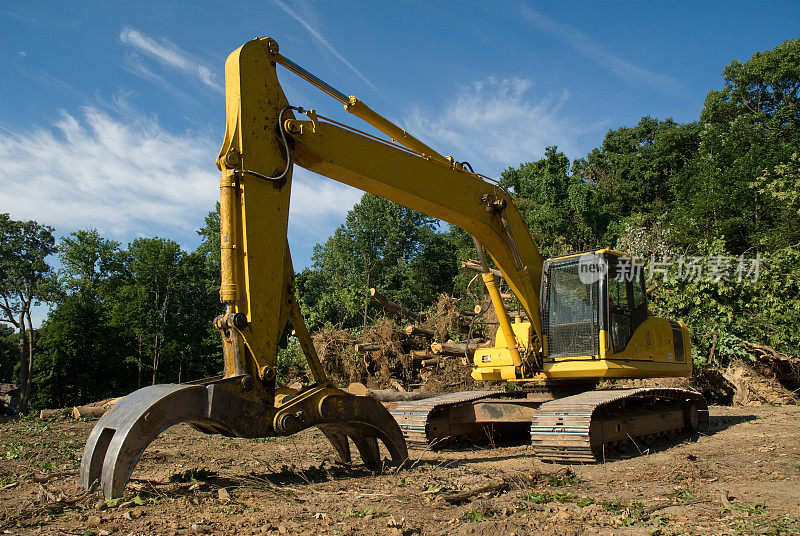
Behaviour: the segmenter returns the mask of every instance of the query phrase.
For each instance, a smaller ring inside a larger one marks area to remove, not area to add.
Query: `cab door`
[[[614,352],[619,352],[626,348],[635,330],[646,320],[648,315],[647,310],[645,283],[641,266],[635,266],[629,258],[608,254],[607,295],[607,324]]]

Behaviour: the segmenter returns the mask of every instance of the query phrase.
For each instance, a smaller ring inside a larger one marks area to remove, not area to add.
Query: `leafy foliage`
[[[349,328],[363,326],[375,314],[377,307],[369,298],[369,288],[376,287],[387,296],[409,308],[418,310],[434,300],[438,293],[450,290],[457,271],[454,248],[446,235],[436,232],[437,220],[392,202],[366,193],[347,215],[346,220],[325,243],[315,246],[312,267],[301,272],[296,279],[302,309],[310,328],[317,328],[327,324],[341,325]]]

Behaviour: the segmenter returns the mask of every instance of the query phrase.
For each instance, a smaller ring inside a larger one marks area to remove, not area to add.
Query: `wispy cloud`
[[[41,128],[29,132],[0,128],[0,168],[4,171],[0,185],[0,212],[10,212],[14,219],[33,219],[56,227],[61,235],[79,228],[96,228],[106,235],[123,241],[138,236],[158,235],[190,239],[218,198],[219,176],[214,164],[219,144],[205,135],[191,132],[173,133],[164,129],[155,118],[138,113],[119,97],[112,104],[83,107],[78,114],[64,112],[50,128]],[[362,193],[295,167],[290,215],[293,242],[306,248],[330,235]]]
[[[119,37],[120,42],[134,51],[156,60],[163,66],[186,74],[194,77],[208,87],[219,92],[224,92],[224,88],[217,80],[213,72],[202,62],[166,39],[156,40],[131,27],[127,26],[121,30]],[[138,73],[152,81],[155,74],[138,61],[138,54],[127,54],[126,60],[133,63],[133,72]]]
[[[303,18],[294,10],[281,0],[272,0],[270,1],[298,22],[302,27],[306,29],[313,38],[361,79],[365,83],[377,93],[381,94],[380,90],[371,82],[354,66],[327,41],[323,35]]]
[[[627,82],[643,82],[654,87],[675,91],[680,88],[679,81],[668,75],[649,70],[638,66],[624,59],[600,44],[595,42],[577,29],[558,22],[547,16],[528,7],[521,7],[521,12],[524,18],[538,29],[555,36],[559,38],[579,54],[607,68],[621,79]]]
[[[434,147],[451,150],[458,160],[468,159],[477,171],[492,173],[518,163],[540,158],[547,146],[556,145],[567,154],[577,155],[575,137],[600,129],[600,124],[587,124],[564,113],[562,109],[569,97],[566,91],[556,96],[538,97],[531,95],[532,84],[529,80],[519,78],[501,79],[491,77],[462,88],[441,112],[415,108],[405,121],[408,130],[430,140]]]

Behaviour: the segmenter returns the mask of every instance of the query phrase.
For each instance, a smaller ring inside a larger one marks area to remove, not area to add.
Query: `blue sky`
[[[214,163],[224,130],[223,66],[227,54],[251,38],[267,35],[277,39],[284,54],[347,94],[354,94],[443,153],[471,162],[476,170],[495,177],[507,167],[542,157],[545,146],[557,145],[574,159],[598,146],[609,129],[635,124],[643,114],[685,122],[696,119],[708,91],[722,87],[721,71],[729,62],[775,46],[800,32],[800,2],[381,2],[264,0],[243,2],[106,2],[2,2],[0,9],[0,210],[17,219],[34,219],[53,226],[62,235],[80,228],[98,228],[104,236],[126,243],[139,236],[166,236],[192,250],[198,243],[196,232],[218,197],[218,173]],[[313,244],[326,240],[361,193],[296,169],[290,223],[290,237],[296,269],[308,265]],[[279,74],[290,101],[360,127],[337,103],[283,70]]]

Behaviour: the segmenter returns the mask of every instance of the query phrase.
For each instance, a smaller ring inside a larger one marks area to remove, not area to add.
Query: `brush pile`
[[[487,305],[478,305],[471,312],[460,309],[460,300],[447,295],[440,295],[436,303],[427,311],[412,312],[391,301],[375,289],[371,289],[372,297],[390,314],[358,334],[343,330],[324,329],[313,335],[313,342],[327,374],[339,385],[361,383],[371,389],[422,390],[430,392],[444,392],[471,388],[474,384],[471,378],[472,358],[476,349],[492,345],[487,335],[495,331],[497,325],[486,318]]]

